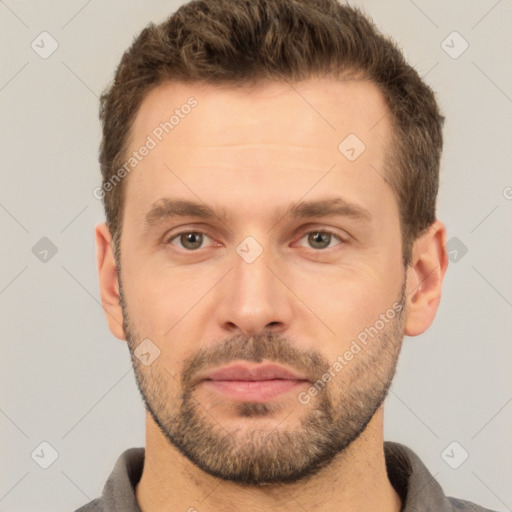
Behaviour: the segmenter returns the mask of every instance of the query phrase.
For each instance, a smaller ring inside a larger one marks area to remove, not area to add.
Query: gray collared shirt
[[[384,446],[387,470],[389,479],[402,501],[402,512],[493,512],[470,502],[445,496],[440,486],[416,454],[409,448],[401,444],[393,442],[385,442]],[[145,448],[131,448],[122,453],[118,459],[104,487],[102,496],[79,508],[74,512],[141,512],[136,499],[135,488],[141,477],[144,463]]]

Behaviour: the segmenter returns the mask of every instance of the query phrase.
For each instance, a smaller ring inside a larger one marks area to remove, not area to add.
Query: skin
[[[398,204],[394,193],[385,180],[384,155],[392,132],[383,96],[372,83],[355,80],[339,82],[327,78],[307,80],[293,86],[280,82],[265,82],[252,89],[222,89],[202,84],[165,83],[150,92],[144,100],[133,124],[129,152],[137,149],[172,110],[194,96],[199,104],[137,166],[126,179],[120,270],[116,264],[109,231],[104,223],[95,227],[101,298],[111,332],[119,339],[151,339],[161,354],[146,370],[138,364],[138,376],[165,376],[160,394],[170,409],[180,399],[180,379],[186,360],[200,349],[211,350],[234,335],[247,337],[270,333],[288,339],[299,352],[315,351],[331,364],[348,349],[352,340],[395,303],[405,282],[405,312],[385,353],[382,336],[330,383],[328,393],[341,408],[347,397],[342,386],[357,388],[363,384],[355,378],[359,364],[381,354],[390,354],[383,364],[392,374],[404,334],[415,337],[431,325],[439,304],[447,259],[444,249],[445,227],[438,220],[414,242],[410,267],[403,267]],[[229,510],[315,510],[400,511],[401,501],[387,478],[383,447],[383,408],[381,404],[362,433],[324,468],[298,482],[263,486],[245,485],[216,478],[199,468],[169,442],[150,413],[146,413],[146,460],[136,496],[142,511],[151,512],[164,509],[212,511]],[[320,398],[315,396],[307,406],[298,402],[296,391],[272,398],[275,414],[242,417],[229,398],[198,385],[192,396],[209,414],[205,418],[243,440],[248,433],[296,431]],[[368,210],[371,220],[332,215],[305,219],[282,217],[287,208],[299,201],[319,200],[337,196]],[[226,218],[175,217],[147,227],[144,218],[162,196],[202,202]],[[352,163],[338,151],[338,144],[351,132],[364,142],[366,150]],[[186,252],[175,233],[200,231],[208,233],[200,250]],[[249,265],[235,250],[247,236],[252,236],[264,251]],[[333,238],[328,249],[312,248],[308,233],[328,229],[341,238]],[[121,276],[125,315],[119,301]]]

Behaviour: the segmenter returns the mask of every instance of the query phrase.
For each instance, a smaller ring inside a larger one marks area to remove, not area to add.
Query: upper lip
[[[219,368],[207,373],[199,380],[219,380],[228,381],[232,380],[245,381],[257,381],[278,379],[287,380],[308,380],[305,376],[293,372],[281,366],[274,364],[251,365],[238,363]]]

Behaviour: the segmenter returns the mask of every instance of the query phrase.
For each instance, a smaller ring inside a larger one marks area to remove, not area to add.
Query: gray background
[[[132,372],[127,347],[109,333],[99,299],[93,228],[103,217],[102,205],[91,193],[100,181],[97,157],[99,141],[98,96],[110,79],[124,49],[149,21],[161,21],[182,2],[100,0],[37,1],[0,0],[0,34],[3,57],[0,73],[1,140],[0,247],[1,368],[0,423],[1,436],[0,511],[70,511],[99,495],[117,457],[128,447],[144,445],[144,412]],[[396,378],[386,408],[385,438],[411,446],[448,493],[500,511],[512,510],[512,388],[511,375],[512,241],[511,233],[512,185],[512,49],[511,0],[453,1],[360,1],[354,4],[363,6],[384,32],[396,38],[409,60],[435,89],[447,119],[438,217],[446,223],[452,254],[439,313],[431,330],[419,337],[406,339]],[[31,46],[32,40],[41,54],[52,48],[45,30],[58,42],[58,49],[44,60]],[[40,442],[50,443],[59,456],[46,470],[39,465],[51,462],[51,451]],[[42,237],[48,237],[57,249],[55,255]],[[470,455],[463,463],[464,449]]]

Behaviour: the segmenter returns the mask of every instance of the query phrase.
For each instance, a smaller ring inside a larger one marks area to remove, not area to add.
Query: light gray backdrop
[[[144,445],[144,411],[134,379],[126,345],[109,334],[99,298],[93,229],[103,218],[102,204],[92,195],[100,180],[97,158],[100,130],[97,114],[99,94],[108,83],[124,49],[149,21],[161,21],[181,3],[177,1],[93,0],[44,1],[0,0],[0,35],[3,58],[0,73],[1,138],[0,243],[1,373],[0,418],[1,440],[0,511],[25,512],[37,511],[68,512],[99,495],[117,457],[128,447]],[[363,0],[354,3],[363,7],[383,31],[396,38],[409,60],[435,89],[447,119],[438,217],[447,224],[451,262],[437,319],[431,329],[420,337],[406,339],[396,379],[386,406],[385,439],[403,442],[415,450],[448,493],[497,510],[512,510],[512,385],[511,381],[512,275],[512,136],[512,4],[510,0],[453,1]]]

